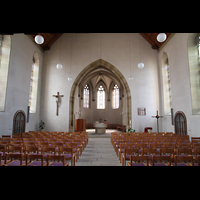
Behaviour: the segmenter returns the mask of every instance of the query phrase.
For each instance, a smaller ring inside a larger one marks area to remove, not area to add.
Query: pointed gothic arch
[[[74,82],[72,86],[70,94],[69,113],[69,131],[73,131],[74,123],[74,109],[75,93],[76,89],[81,81],[85,78],[84,77],[100,66],[102,66],[116,75],[116,77],[120,80],[121,84],[124,88],[126,93],[126,102],[127,100],[126,106],[127,104],[126,113],[126,123],[127,129],[130,124],[131,123],[129,123],[132,117],[131,102],[131,96],[130,89],[127,82],[125,78],[119,70],[114,66],[108,62],[102,59],[98,59],[87,66],[79,73]]]

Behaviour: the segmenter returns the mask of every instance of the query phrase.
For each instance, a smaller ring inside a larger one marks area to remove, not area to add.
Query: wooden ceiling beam
[[[55,34],[55,36],[42,48],[45,50],[50,50],[51,45],[63,34],[61,33],[59,34]]]
[[[158,50],[159,48],[159,46],[151,39],[149,39],[151,38],[147,36],[146,33],[140,33],[141,36],[142,34],[143,38],[144,38],[152,45],[152,49],[154,49]]]

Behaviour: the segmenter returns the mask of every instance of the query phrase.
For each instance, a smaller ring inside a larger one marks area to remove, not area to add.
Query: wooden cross
[[[59,95],[59,92],[57,92],[57,95],[54,95],[52,96],[57,98],[56,102],[57,104],[57,109],[56,114],[58,117],[58,109],[59,97],[63,97],[65,95]]]
[[[152,116],[152,118],[156,118],[157,120],[157,133],[159,133],[159,127],[158,120],[159,118],[163,118],[165,116],[160,116],[159,117],[158,112],[157,110],[157,115],[156,116]]]

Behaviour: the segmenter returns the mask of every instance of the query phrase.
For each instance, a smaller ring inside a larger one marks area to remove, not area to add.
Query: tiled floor
[[[94,131],[89,131],[87,130],[89,136],[89,140],[87,145],[79,159],[78,162],[75,163],[76,166],[122,166],[115,152],[110,140],[111,131],[116,132],[116,130],[105,130],[108,132],[104,135],[93,135]]]

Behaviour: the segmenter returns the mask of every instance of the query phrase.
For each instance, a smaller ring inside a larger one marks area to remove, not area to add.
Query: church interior
[[[145,133],[149,126],[149,133],[179,135],[179,137],[188,137],[191,144],[193,138],[200,137],[200,39],[199,33],[92,33],[42,33],[34,34],[14,33],[9,35],[0,34],[0,139],[6,137],[13,138],[13,135],[22,135],[26,133],[33,135],[39,133],[42,138],[42,132],[53,133],[80,133],[80,138],[84,139],[84,144],[76,159],[81,157],[90,140],[98,146],[98,140],[107,150],[114,149],[110,155],[120,157],[112,164],[126,165],[120,150],[115,148],[115,138],[120,135],[127,134],[130,129],[135,131],[128,135]],[[95,133],[90,134],[91,130],[95,130],[95,123],[102,123],[106,125],[105,133],[97,134],[95,139]],[[83,119],[85,128],[77,130],[78,119]],[[108,145],[103,139],[110,138]],[[41,121],[46,125],[39,128]],[[100,144],[97,152],[102,152]],[[68,165],[76,165],[71,160]],[[109,166],[109,158],[105,156]],[[98,161],[95,165],[101,165]]]

